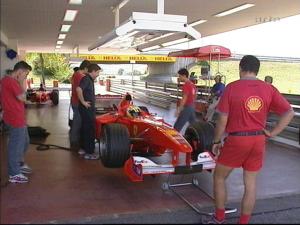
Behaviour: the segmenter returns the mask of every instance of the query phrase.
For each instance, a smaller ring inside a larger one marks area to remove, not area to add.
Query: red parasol
[[[222,59],[226,58],[231,57],[231,52],[229,49],[222,46],[216,45],[207,45],[209,46],[205,46],[197,48],[184,50],[181,51],[171,52],[167,55],[170,57],[192,57],[205,60],[215,60]]]

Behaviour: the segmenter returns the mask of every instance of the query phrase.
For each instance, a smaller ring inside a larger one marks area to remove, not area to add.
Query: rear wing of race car
[[[147,158],[137,156],[133,156],[127,160],[124,167],[124,171],[131,181],[136,182],[143,181],[145,175],[168,174],[186,174],[200,172],[204,170],[210,170],[215,168],[215,160],[212,154],[208,152],[203,152],[198,155],[198,159],[189,166],[184,165],[174,166],[171,164],[159,165]]]
[[[103,114],[114,111],[116,111],[118,105],[122,99],[123,97],[123,95],[101,95],[99,94],[95,96],[96,102],[96,113],[100,115]]]

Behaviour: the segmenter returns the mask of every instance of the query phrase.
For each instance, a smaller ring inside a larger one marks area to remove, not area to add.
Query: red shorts
[[[264,158],[265,150],[265,135],[258,135],[256,136],[228,136],[220,152],[217,162],[225,166],[236,168],[242,167],[244,170],[251,171],[259,171],[262,167]]]

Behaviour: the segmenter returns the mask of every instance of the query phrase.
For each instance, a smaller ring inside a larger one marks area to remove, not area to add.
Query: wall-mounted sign
[[[130,63],[132,61],[139,62],[158,63],[172,63],[176,62],[176,58],[175,57],[171,57],[158,55],[98,55],[78,54],[80,55],[75,54],[71,54],[71,58],[81,59],[83,60],[85,59],[90,61],[101,62],[126,62]]]

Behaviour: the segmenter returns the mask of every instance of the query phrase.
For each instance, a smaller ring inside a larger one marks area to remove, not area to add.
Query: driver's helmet
[[[138,106],[134,106],[132,105],[128,107],[127,112],[127,116],[131,118],[135,118],[141,116],[141,110]]]

